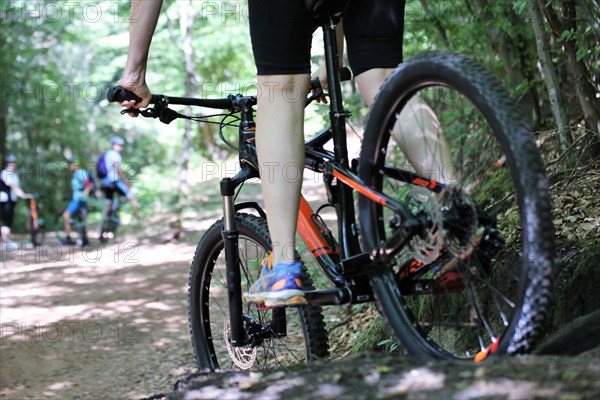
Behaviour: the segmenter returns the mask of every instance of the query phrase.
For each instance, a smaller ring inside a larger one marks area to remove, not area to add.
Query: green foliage
[[[385,323],[381,316],[377,316],[368,326],[365,330],[359,333],[357,337],[356,342],[352,349],[353,354],[365,351],[381,350],[383,346],[392,346],[396,343],[389,342],[391,335],[390,328]]]
[[[600,241],[585,247],[581,254],[568,266],[561,270],[555,279],[555,289],[554,294],[555,302],[553,320],[554,327],[560,326],[574,319],[579,316],[585,315],[600,309],[600,292],[597,291],[600,284],[600,270],[598,267],[598,261],[600,258]]]
[[[61,199],[69,189],[67,173],[58,180],[51,180],[41,172],[64,161],[66,155],[74,155],[90,166],[106,148],[111,135],[118,134],[128,139],[123,159],[129,163],[132,182],[146,210],[171,205],[170,197],[176,187],[176,169],[182,150],[183,123],[178,121],[167,127],[156,121],[133,120],[119,115],[119,108],[104,101],[106,90],[120,78],[126,61],[129,22],[132,17],[127,0],[85,3],[48,0],[3,2],[0,18],[0,74],[2,93],[0,105],[0,153],[11,152],[19,158],[23,189],[46,194],[48,206],[57,209],[63,206]],[[404,45],[405,58],[433,49],[448,49],[468,55],[502,78],[509,89],[519,100],[535,95],[539,111],[538,121],[549,121],[548,100],[537,67],[537,54],[525,1],[431,2],[407,0]],[[197,96],[221,97],[231,93],[255,94],[255,69],[249,37],[247,6],[246,1],[192,1],[196,20],[192,33],[195,70],[193,78]],[[183,95],[185,73],[179,21],[182,2],[165,0],[151,48],[147,79],[154,92],[174,95]],[[586,1],[576,5],[579,18],[575,27],[564,30],[553,43],[553,52],[558,61],[563,58],[561,43],[573,39],[577,46],[577,59],[584,62],[590,71],[597,71],[599,55],[597,9],[591,6],[592,15],[586,14]],[[192,167],[212,157],[227,155],[214,128],[195,126],[192,139]],[[344,84],[345,104],[353,113],[351,123],[360,125],[368,111],[354,84]],[[311,107],[307,112],[307,134],[323,126],[328,111],[326,107]],[[321,34],[318,30],[314,35],[312,66],[314,70],[323,63]],[[227,140],[235,141],[236,129],[225,131]],[[565,71],[565,82],[570,82],[569,71]],[[598,87],[597,76],[589,79]],[[554,7],[562,17],[560,7],[553,3]],[[572,118],[583,114],[577,109]],[[159,180],[160,186],[150,183]]]

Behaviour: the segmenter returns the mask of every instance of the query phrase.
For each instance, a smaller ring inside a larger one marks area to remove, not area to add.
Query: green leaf
[[[579,61],[584,58],[587,54],[589,49],[588,50],[587,44],[584,43],[577,51],[576,55],[577,61]]]

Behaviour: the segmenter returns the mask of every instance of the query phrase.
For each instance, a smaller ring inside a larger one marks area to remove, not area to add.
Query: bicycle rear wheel
[[[540,335],[549,304],[553,248],[553,230],[547,180],[531,130],[497,79],[477,65],[458,55],[444,52],[433,52],[421,55],[399,66],[383,85],[370,112],[360,156],[359,174],[365,183],[408,205],[412,212],[425,214],[430,222],[427,231],[412,240],[381,274],[374,276],[371,282],[381,311],[407,353],[423,358],[467,358],[484,359],[489,354],[529,352]],[[378,248],[391,234],[399,222],[395,213],[361,196],[359,203],[362,242],[366,249]],[[436,184],[426,179],[414,179],[409,185],[398,178],[397,169],[411,170],[421,176],[448,183],[446,189],[436,194]]]
[[[328,348],[327,337],[321,308],[309,306],[297,308],[285,308],[274,310],[259,310],[255,305],[243,302],[243,314],[247,345],[242,347],[234,347],[230,345],[228,302],[224,245],[222,236],[223,222],[219,220],[209,228],[202,238],[198,246],[190,269],[188,299],[190,332],[199,369],[207,368],[213,370],[220,368],[262,369],[306,363],[311,360],[328,356]],[[242,288],[243,294],[259,275],[261,260],[266,257],[271,246],[267,225],[264,219],[248,214],[237,214],[236,221],[239,232],[238,250],[240,269],[242,276]],[[285,321],[286,334],[276,333],[274,327],[279,321]],[[306,290],[312,289],[312,282],[306,271],[302,278]]]

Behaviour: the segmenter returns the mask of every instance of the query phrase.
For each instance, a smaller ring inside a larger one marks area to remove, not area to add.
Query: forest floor
[[[182,216],[183,232],[175,231],[164,218],[153,217],[140,226],[126,227],[117,242],[102,247],[93,245],[83,250],[57,245],[50,235],[45,246],[2,254],[0,274],[0,399],[64,398],[69,399],[138,399],[172,391],[175,382],[185,380],[175,398],[190,389],[186,398],[278,398],[283,396],[297,398],[386,398],[400,396],[411,398],[566,398],[600,398],[600,353],[596,350],[577,357],[531,356],[483,366],[447,363],[421,363],[384,353],[351,355],[356,326],[351,324],[330,336],[333,362],[299,370],[272,371],[261,374],[244,374],[232,371],[189,378],[195,367],[187,320],[187,285],[189,264],[200,236],[220,215],[220,201],[216,192],[203,194],[202,210]],[[586,210],[573,206],[570,213],[558,214],[557,232],[587,234],[597,237],[599,177],[592,176],[595,184],[578,186],[556,201],[563,211],[573,201],[575,205],[588,204]],[[311,185],[308,189],[307,198],[312,194]],[[171,240],[179,232],[178,240]]]

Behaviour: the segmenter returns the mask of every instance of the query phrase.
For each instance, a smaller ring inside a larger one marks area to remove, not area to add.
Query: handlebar
[[[163,102],[170,104],[192,106],[196,106],[217,109],[232,109],[235,96],[231,95],[226,98],[216,99],[203,99],[179,97],[170,97],[155,94],[151,96],[150,104],[157,104]],[[120,86],[116,86],[109,89],[107,96],[108,102],[120,102],[133,100],[137,102],[141,102],[141,98],[128,90]],[[345,67],[340,70],[340,81],[346,81],[352,79],[352,74],[349,68]],[[321,89],[321,85],[318,78],[311,79],[311,89]]]
[[[168,104],[196,106],[219,109],[229,109],[232,105],[232,101],[231,97],[219,99],[202,99],[178,97],[168,97]],[[120,86],[109,88],[107,95],[107,100],[110,102],[120,102],[134,100],[139,103],[142,99],[133,93]],[[158,104],[162,99],[166,99],[166,96],[162,95],[152,95],[150,104]]]

